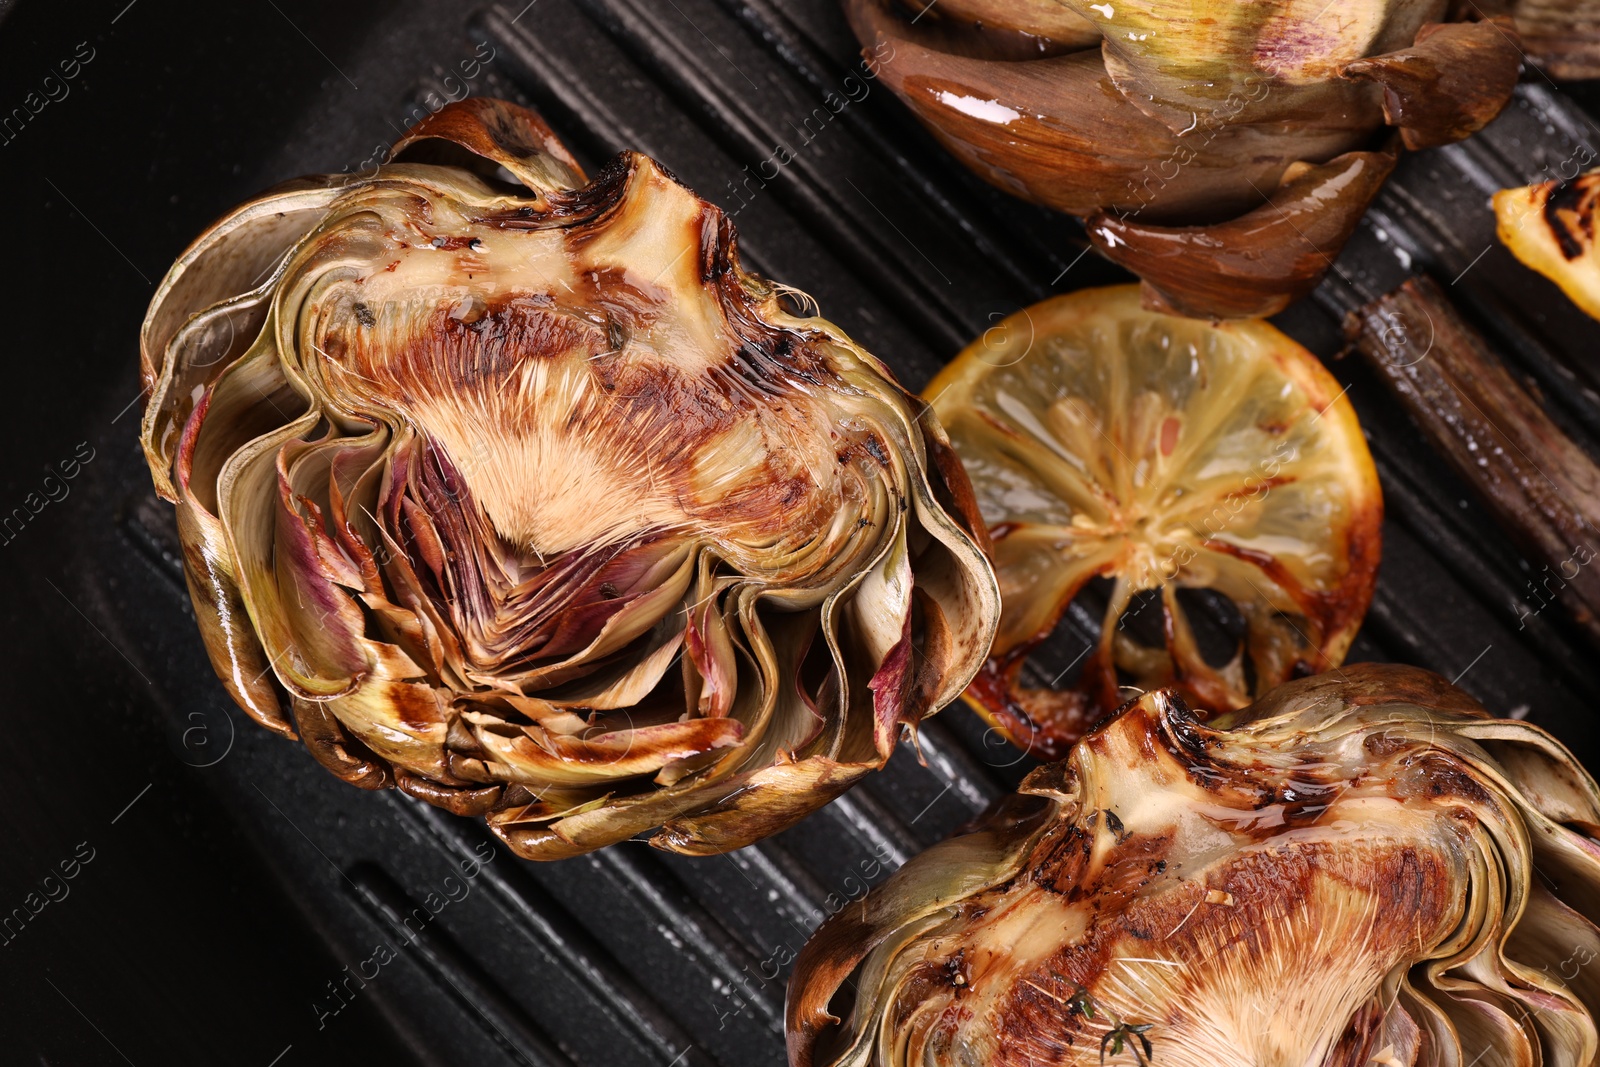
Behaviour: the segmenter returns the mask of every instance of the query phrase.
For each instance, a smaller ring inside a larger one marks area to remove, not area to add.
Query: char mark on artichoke
[[[1600,790],[1563,748],[1531,724],[1491,719],[1464,693],[1415,668],[1366,664],[1287,684],[1242,712],[1202,725],[1167,691],[1150,692],[1077,746],[1066,761],[1037,769],[985,825],[923,853],[856,907],[828,921],[800,954],[788,994],[789,1049],[793,1067],[835,1065],[1080,1065],[1149,1062],[1177,1067],[1523,1064],[1590,1064],[1596,1056],[1600,987],[1593,962],[1600,953]]]
[[[396,787],[457,812],[480,814],[521,855],[558,859],[654,829],[656,845],[691,853],[739,847],[794,822],[885,761],[902,732],[958,695],[980,665],[996,623],[997,595],[965,480],[932,416],[831,322],[786,311],[781,288],[740,269],[731,222],[644,155],[622,153],[590,181],[537,115],[495,100],[466,100],[423,121],[373,175],[296,181],[230,212],[184,253],[161,285],[144,326],[145,448],[158,492],[176,504],[189,585],[212,663],[234,700],[264,726],[302,738],[319,762],[364,788]]]

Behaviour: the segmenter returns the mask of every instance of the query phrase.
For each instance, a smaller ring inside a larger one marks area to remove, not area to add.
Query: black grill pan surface
[[[481,828],[398,794],[355,791],[243,718],[211,675],[184,591],[170,509],[154,497],[138,446],[137,329],[146,304],[171,259],[217,214],[277,181],[307,172],[357,171],[441,99],[470,90],[536,106],[591,171],[621,149],[643,150],[735,217],[745,266],[799,288],[915,390],[969,340],[1014,310],[1052,293],[1126,278],[1084,248],[1076,223],[1005,197],[954,165],[884,87],[861,77],[859,50],[833,0],[521,0],[471,7],[439,0],[53,3],[0,3],[0,109],[24,108],[0,139],[0,186],[5,192],[3,513],[40,493],[48,469],[77,458],[79,473],[0,548],[6,772],[0,778],[0,918],[24,912],[0,933],[0,1062],[23,1064],[525,1064],[546,1067],[781,1065],[783,987],[795,954],[817,924],[1008,791],[1031,765],[958,705],[938,715],[881,773],[789,832],[723,857],[689,860],[632,843],[550,866],[517,860]],[[1379,593],[1351,658],[1413,662],[1457,680],[1495,712],[1539,722],[1596,767],[1594,653],[1555,610],[1529,614],[1536,574],[1364,365],[1338,356],[1342,315],[1417,271],[1433,274],[1591,452],[1600,429],[1600,332],[1550,285],[1522,268],[1494,241],[1488,195],[1597,157],[1594,87],[1557,87],[1532,73],[1505,116],[1470,143],[1408,157],[1326,282],[1278,323],[1328,361],[1359,413],[1378,462],[1388,509]],[[1095,632],[1088,614],[1070,616],[1041,659],[1068,664]]]

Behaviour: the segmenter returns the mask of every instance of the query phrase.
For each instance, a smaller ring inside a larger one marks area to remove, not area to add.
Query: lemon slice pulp
[[[1123,702],[1127,690],[1174,686],[1197,711],[1232,711],[1291,677],[1328,670],[1342,661],[1371,599],[1379,556],[1382,507],[1376,472],[1353,410],[1337,383],[1315,357],[1268,323],[1247,321],[1212,324],[1145,311],[1136,286],[1118,286],[1058,296],[1012,316],[975,341],[930,384],[925,393],[966,467],[992,538],[1002,597],[1001,624],[988,663],[965,695],[1007,737],[1043,758],[1059,758],[1089,726]],[[1064,686],[1028,684],[1023,667],[1095,576],[1111,579],[1096,645],[1085,651],[1076,680]],[[1206,590],[1238,623],[1230,655],[1204,655],[1185,590]],[[1154,645],[1136,639],[1124,615],[1139,596],[1160,598],[1160,633]]]

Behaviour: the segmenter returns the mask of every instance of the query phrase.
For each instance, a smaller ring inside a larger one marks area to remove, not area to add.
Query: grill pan
[[[438,0],[329,5],[273,0],[226,6],[147,0],[73,4],[0,3],[0,107],[22,106],[51,74],[67,91],[3,132],[0,179],[8,193],[6,457],[0,510],[20,506],[55,463],[90,452],[64,496],[0,539],[7,769],[0,781],[0,918],[24,910],[0,935],[0,1061],[34,1065],[231,1063],[275,1067],[332,1062],[620,1067],[782,1064],[782,983],[814,926],[1011,789],[1031,765],[958,704],[939,715],[879,774],[792,830],[727,856],[688,860],[632,842],[562,864],[528,864],[495,845],[481,826],[391,792],[354,791],[240,715],[211,676],[183,587],[170,508],[154,498],[137,444],[137,324],[165,266],[212,217],[270,184],[301,173],[357,170],[439,100],[468,91],[532,104],[591,171],[621,149],[645,151],[736,218],[745,266],[800,288],[914,390],[988,325],[1048,294],[1127,278],[1085,249],[1077,224],[994,192],[948,159],[883,86],[860,79],[858,48],[833,0],[520,0],[471,8]],[[1600,329],[1494,242],[1488,195],[1596,157],[1595,87],[1557,87],[1533,72],[1499,121],[1465,144],[1408,156],[1323,286],[1275,321],[1330,363],[1367,428],[1387,499],[1383,567],[1373,608],[1349,658],[1411,662],[1456,680],[1493,710],[1547,727],[1591,767],[1600,766],[1591,710],[1600,699],[1593,652],[1556,610],[1529,614],[1535,572],[1360,360],[1339,360],[1343,314],[1419,271],[1434,275],[1572,434],[1600,456]],[[1067,665],[1095,633],[1091,612],[1071,614],[1039,661]]]

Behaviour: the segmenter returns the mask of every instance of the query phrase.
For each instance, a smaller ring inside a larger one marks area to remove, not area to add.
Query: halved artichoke
[[[1528,59],[1556,80],[1600,78],[1600,5],[1593,0],[1466,0],[1461,6],[1490,14],[1503,13],[1512,15]]]
[[[657,827],[655,845],[692,854],[738,847],[795,822],[886,761],[903,729],[957,697],[984,659],[999,607],[970,490],[932,415],[830,322],[785,311],[783,288],[740,270],[731,222],[645,156],[624,152],[590,182],[537,115],[480,98],[449,106],[411,129],[372,176],[298,180],[228,213],[181,256],[156,293],[141,339],[148,399],[142,438],[158,492],[176,504],[192,598],[215,669],[233,698],[260,723],[292,737],[284,701],[313,756],[344,779],[369,789],[392,785],[457,812],[481,814],[516,852],[537,859],[568,857]]]
[[[1464,138],[1497,115],[1514,89],[1521,56],[1509,21],[1449,22],[1448,0],[1126,0],[1098,4],[1089,0],[963,0],[927,5],[899,0],[843,0],[853,27],[883,79],[962,163],[1007,192],[1085,218],[1089,235],[1100,252],[1144,278],[1148,307],[1201,318],[1271,315],[1310,290],[1329,268],[1396,162],[1399,146],[1426,148]],[[1378,135],[1387,123],[1400,133],[1385,143]]]
[[[1167,691],[1150,692],[1076,747],[1068,761],[1039,768],[987,824],[921,854],[857,906],[829,920],[799,955],[787,1002],[790,1060],[793,1066],[1079,1065],[1148,1062],[1179,1067],[1354,1067],[1592,1064],[1596,1058],[1600,939],[1600,796],[1595,783],[1559,744],[1532,725],[1488,718],[1471,699],[1428,672],[1398,666],[1362,665],[1282,686],[1220,729],[1201,725]]]

